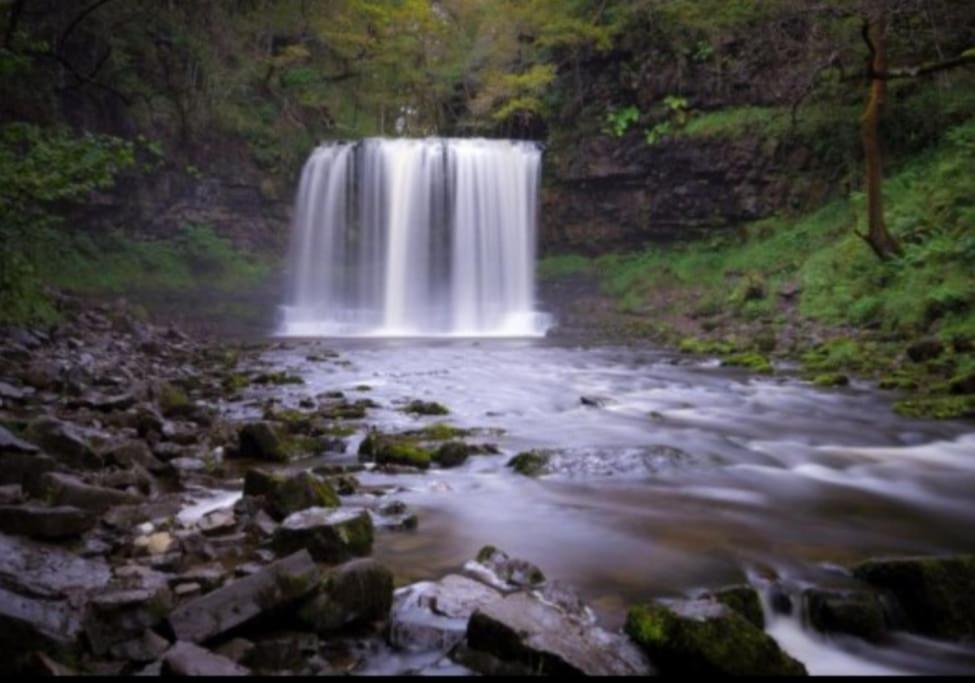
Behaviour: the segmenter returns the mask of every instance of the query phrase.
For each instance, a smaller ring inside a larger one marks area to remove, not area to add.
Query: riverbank
[[[61,297],[58,325],[3,331],[2,384],[0,617],[5,670],[64,673],[404,673],[537,672],[640,673],[652,668],[686,672],[704,660],[712,671],[796,672],[826,657],[853,670],[966,671],[971,653],[933,656],[938,641],[904,641],[903,628],[945,639],[971,636],[967,559],[932,565],[912,560],[911,591],[947,572],[954,582],[949,603],[924,602],[922,620],[912,603],[890,613],[873,595],[905,595],[903,586],[853,575],[872,552],[953,553],[971,546],[957,520],[970,518],[965,424],[902,421],[855,387],[837,395],[644,349],[586,349],[541,341],[279,341],[242,344],[199,338],[136,318],[124,305],[97,306]],[[901,470],[922,489],[873,486],[886,475],[867,466],[877,451],[902,464],[935,458],[943,471]],[[669,641],[702,609],[716,631],[698,642],[691,661]],[[867,631],[843,617],[852,601],[872,605]],[[820,633],[852,633],[875,645],[851,647]],[[745,656],[730,661],[713,650],[731,639]],[[511,460],[530,451],[539,466],[516,472]],[[768,481],[786,476],[789,494],[780,501]],[[824,442],[820,422],[796,419],[818,414],[831,426]],[[790,428],[770,430],[769,410]],[[854,509],[865,535],[847,526]],[[813,471],[846,478],[835,485]],[[779,531],[761,521],[772,514]]]

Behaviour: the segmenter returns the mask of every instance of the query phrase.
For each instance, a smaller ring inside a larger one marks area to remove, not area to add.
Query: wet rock
[[[5,653],[0,665],[0,673],[17,673],[25,670],[32,652],[39,650],[50,656],[59,658],[64,655],[73,656],[80,648],[81,626],[77,615],[65,600],[42,600],[22,595],[0,588],[0,652]]]
[[[38,453],[40,449],[38,447],[19,438],[2,426],[0,426],[0,453],[12,453],[31,454]]]
[[[407,586],[396,591],[390,616],[389,643],[398,649],[417,652],[433,650],[448,651],[462,640],[466,632],[468,619],[477,609],[499,598],[501,593],[477,581],[460,575],[449,575],[437,582],[421,582]]]
[[[319,580],[318,570],[308,550],[300,550],[294,554],[276,562],[255,573],[177,607],[169,616],[169,625],[178,639],[193,642],[203,642],[253,620],[273,610],[290,604],[308,595],[317,587]]]
[[[109,567],[102,558],[86,559],[57,546],[37,543],[24,538],[0,533],[0,576],[3,586],[18,593],[54,600],[73,595],[100,590],[107,585],[111,577]]]
[[[422,469],[428,469],[432,456],[431,451],[418,445],[411,439],[401,439],[372,432],[360,443],[358,452],[360,461],[365,462],[373,461],[380,465],[407,466]]]
[[[113,646],[142,636],[144,632],[162,622],[171,608],[173,602],[172,593],[164,581],[153,586],[135,589],[118,589],[100,593],[91,599],[84,621],[85,634],[94,654],[103,655]]]
[[[27,438],[42,448],[44,452],[56,458],[70,467],[78,469],[100,469],[103,465],[103,461],[92,449],[87,439],[77,427],[51,417],[42,417],[30,423],[26,432]]]
[[[197,524],[197,526],[202,533],[207,536],[218,536],[232,532],[236,527],[237,521],[232,509],[225,509],[215,511],[203,516]]]
[[[872,642],[882,642],[886,636],[886,621],[883,606],[878,596],[874,593],[866,591],[830,591],[818,589],[808,589],[802,593],[804,610],[810,624],[819,631],[827,633],[843,633],[859,637]]]
[[[782,651],[773,639],[736,612],[714,600],[676,601],[667,605],[658,603],[630,608],[626,623],[626,633],[644,650],[663,675],[806,675],[805,667]]]
[[[736,612],[758,628],[764,629],[765,625],[764,615],[759,594],[756,589],[748,585],[726,587],[704,596],[715,600]]]
[[[636,675],[649,673],[651,667],[641,652],[622,636],[613,635],[589,624],[580,623],[555,606],[541,601],[526,593],[516,593],[493,601],[477,609],[471,617],[466,632],[468,646],[473,650],[487,653],[503,661],[521,663],[537,674],[560,675]]]
[[[285,437],[281,434],[273,424],[266,422],[255,422],[244,425],[240,430],[238,450],[240,457],[277,462],[287,462],[289,458],[289,450],[287,446]]]
[[[67,474],[56,472],[48,472],[41,477],[41,484],[47,493],[48,498],[53,504],[61,506],[72,506],[98,513],[102,513],[117,505],[131,505],[141,503],[144,498],[135,494],[102,487],[89,485],[77,478]]]
[[[459,466],[464,464],[475,448],[463,442],[457,441],[453,441],[442,444],[435,452],[432,459],[439,465],[444,468],[450,468]]]
[[[236,663],[231,660],[189,642],[178,642],[162,657],[162,674],[173,676],[243,676],[250,675],[250,670]]]
[[[922,634],[938,638],[959,639],[975,637],[975,555],[957,555],[959,556],[886,558],[871,560],[855,566],[852,571],[855,577],[892,595],[906,618],[908,628]]]
[[[603,407],[609,404],[611,400],[605,397],[591,396],[582,396],[580,399],[581,404],[590,407]]]
[[[528,451],[516,455],[507,462],[506,466],[511,468],[516,472],[523,475],[532,477],[541,475],[546,473],[548,464],[551,456],[547,453],[536,451]]]
[[[480,579],[503,590],[513,590],[530,587],[536,587],[545,583],[545,575],[539,567],[523,559],[510,557],[504,552],[492,546],[486,546],[479,551],[475,561],[469,562],[465,565],[465,570]]]
[[[0,531],[46,540],[62,540],[78,537],[93,528],[97,518],[89,511],[69,506],[48,507],[36,504],[18,506],[0,506]]]
[[[289,477],[276,480],[270,491],[265,494],[269,505],[269,512],[278,519],[282,519],[296,512],[310,508],[319,508],[338,507],[341,503],[336,493],[329,483],[308,472],[301,472]]]
[[[349,562],[337,568],[325,578],[317,595],[305,604],[297,614],[302,622],[319,633],[327,633],[350,625],[370,623],[388,618],[393,599],[393,574],[385,567],[372,559],[362,559]]]
[[[169,649],[170,643],[164,638],[148,628],[141,635],[126,641],[112,645],[108,652],[113,658],[140,664],[152,662],[158,659]]]
[[[272,547],[280,554],[293,552],[305,547],[318,562],[338,562],[365,555],[371,551],[373,536],[373,525],[369,511],[358,509],[332,509],[317,507],[294,513],[285,519],[277,529],[272,539]]]

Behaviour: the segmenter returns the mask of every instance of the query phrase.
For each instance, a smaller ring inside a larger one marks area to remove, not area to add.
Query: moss
[[[160,409],[164,416],[171,417],[185,415],[191,411],[193,406],[187,394],[181,389],[169,382],[161,382],[158,388],[158,402]]]
[[[734,345],[726,341],[715,341],[692,338],[685,338],[680,341],[678,347],[681,353],[705,355],[721,355],[733,353],[735,349]]]
[[[269,384],[278,386],[282,385],[305,384],[304,379],[298,376],[290,374],[283,372],[264,373],[255,377],[253,381],[256,384],[265,385]]]
[[[267,460],[279,462],[287,462],[292,454],[291,445],[275,426],[266,422],[255,422],[244,425],[239,432],[239,450],[241,457]]]
[[[745,352],[727,356],[722,359],[722,366],[746,368],[754,372],[765,374],[772,374],[774,370],[768,358],[756,352]]]
[[[975,417],[975,394],[971,395],[926,397],[900,401],[894,404],[894,411],[905,417],[945,419]]]
[[[442,467],[447,468],[459,466],[465,462],[471,454],[473,447],[463,442],[455,441],[450,441],[441,445],[436,451],[433,456],[433,460]]]
[[[714,593],[714,599],[740,615],[758,628],[764,629],[765,623],[763,611],[760,598],[755,588],[747,585],[742,585],[725,588]]]
[[[516,472],[525,476],[535,477],[545,473],[548,464],[550,460],[550,454],[532,450],[534,451],[523,452],[515,456],[509,460],[506,466],[511,468]]]
[[[449,410],[441,404],[436,402],[427,402],[419,400],[413,400],[404,408],[404,412],[422,415],[445,415],[449,414]]]
[[[245,374],[239,373],[232,373],[225,376],[222,385],[225,392],[229,394],[234,394],[249,386],[250,380]]]
[[[384,442],[375,455],[375,461],[380,464],[390,464],[403,465],[426,469],[430,466],[432,455],[430,451],[414,444],[406,442]]]
[[[314,507],[337,507],[341,505],[340,499],[330,484],[307,472],[302,472],[284,480],[276,480],[272,489],[266,494],[273,511],[280,519],[294,512]]]
[[[463,429],[444,423],[438,423],[404,433],[404,436],[414,437],[420,440],[427,441],[446,441],[466,437],[472,435],[472,430]]]
[[[804,675],[806,671],[803,665],[785,654],[772,638],[737,613],[712,601],[700,601],[689,605],[698,613],[690,614],[678,613],[668,607],[657,604],[632,607],[628,613],[625,628],[626,632],[648,655],[663,675],[705,674],[712,675]]]
[[[840,373],[823,373],[812,378],[812,381],[815,385],[823,387],[839,387],[849,385],[849,379],[847,375]]]

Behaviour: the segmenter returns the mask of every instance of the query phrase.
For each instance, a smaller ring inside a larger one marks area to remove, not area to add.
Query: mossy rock
[[[900,415],[907,417],[941,419],[969,418],[975,416],[975,395],[963,395],[959,396],[947,396],[925,397],[900,401],[894,404],[894,411]]]
[[[420,415],[434,416],[439,415],[445,415],[449,414],[449,410],[441,404],[436,402],[429,402],[418,400],[413,400],[402,410],[405,412]]]
[[[881,642],[887,637],[887,627],[885,614],[882,602],[875,593],[867,591],[829,591],[818,589],[809,589],[803,592],[803,606],[809,622],[815,629],[825,633],[841,633],[851,635],[873,642]]]
[[[768,358],[758,353],[750,352],[729,355],[722,359],[722,366],[731,367],[738,367],[745,368],[754,372],[764,374],[771,374],[775,371]]]
[[[432,460],[442,467],[447,468],[456,467],[462,465],[468,458],[474,449],[473,447],[463,442],[457,441],[451,441],[441,445],[435,452]]]
[[[374,458],[377,464],[386,464],[403,465],[425,469],[429,467],[433,456],[429,450],[408,442],[386,442],[379,449]]]
[[[279,519],[284,518],[293,513],[309,508],[317,507],[326,508],[337,507],[341,505],[340,499],[330,484],[308,472],[301,472],[285,479],[279,479],[266,495],[272,515]]]
[[[426,426],[419,429],[406,432],[402,435],[406,436],[416,438],[422,441],[448,441],[466,437],[471,435],[473,430],[459,428],[445,423],[438,423]]]
[[[356,557],[368,555],[372,547],[374,531],[371,516],[367,510],[311,508],[291,514],[286,518],[276,530],[271,543],[276,552],[283,555],[306,549],[317,562],[340,562]]]
[[[263,385],[271,384],[272,385],[288,385],[305,384],[304,379],[299,376],[289,374],[285,372],[276,372],[272,373],[264,373],[257,376],[253,379],[253,383]]]
[[[735,611],[713,600],[698,600],[677,603],[669,607],[658,603],[633,607],[628,612],[625,628],[626,632],[647,654],[662,675],[701,675],[792,676],[807,675],[805,667],[785,653],[771,637]]]
[[[712,341],[693,338],[686,338],[681,340],[678,346],[680,353],[706,355],[719,355],[730,354],[735,351],[734,345],[729,342],[723,341]]]
[[[535,450],[520,453],[509,460],[506,466],[511,468],[516,472],[525,476],[534,477],[545,473],[551,456],[547,453]]]
[[[756,589],[748,585],[726,587],[710,594],[710,597],[736,612],[758,628],[764,629],[765,621],[760,597]]]
[[[249,458],[277,462],[287,462],[290,457],[289,445],[287,440],[274,425],[267,422],[255,422],[244,425],[239,432],[239,455],[244,458]]]
[[[876,588],[886,591],[894,597],[907,619],[910,630],[932,637],[947,639],[970,639],[975,637],[975,555],[957,555],[959,556],[884,558],[867,561],[852,568],[853,576]]]
[[[849,378],[847,375],[840,373],[823,373],[814,377],[812,381],[815,385],[823,387],[837,387],[848,386],[850,382]]]

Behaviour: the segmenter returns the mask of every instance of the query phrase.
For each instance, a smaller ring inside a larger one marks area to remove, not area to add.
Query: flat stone
[[[162,657],[162,674],[176,676],[243,676],[250,675],[250,670],[236,663],[231,660],[189,642],[178,642]]]
[[[50,497],[53,503],[60,505],[70,505],[97,513],[102,513],[115,506],[137,504],[144,500],[142,496],[113,489],[90,485],[73,476],[57,472],[48,472],[42,476],[42,484]]]
[[[100,593],[91,599],[84,621],[85,633],[93,652],[98,655],[106,654],[112,646],[141,636],[146,630],[160,624],[172,606],[172,594],[165,582],[140,588],[117,588]]]
[[[389,641],[396,649],[419,652],[437,650],[446,652],[462,640],[466,632],[468,620],[477,609],[499,598],[501,593],[477,581],[460,575],[449,575],[437,582],[420,582],[396,590],[390,617]]]
[[[48,454],[75,469],[100,469],[103,465],[102,458],[93,451],[87,438],[79,428],[74,425],[49,417],[43,417],[35,420],[28,426],[26,436]]]
[[[69,506],[49,507],[37,504],[15,506],[0,506],[0,531],[48,540],[60,540],[79,537],[95,525],[96,517],[89,511]]]
[[[83,558],[60,547],[37,543],[25,538],[0,533],[0,583],[16,592],[52,600],[103,589],[111,578],[111,572],[106,562],[100,558]]]
[[[497,599],[481,607],[472,615],[467,627],[467,643],[471,649],[486,652],[503,661],[516,662],[527,666],[534,672],[551,675],[595,675],[602,676],[647,674],[652,669],[645,656],[624,637],[608,633],[590,624],[582,623],[568,616],[565,612],[526,593],[516,593],[506,597]]]
[[[78,615],[66,600],[53,601],[35,599],[0,588],[0,652],[4,653],[6,658],[1,668],[4,672],[16,672],[25,668],[26,661],[33,651],[39,650],[51,655],[74,652],[79,648],[81,631]]]
[[[318,584],[319,576],[318,569],[307,550],[302,550],[266,567],[256,574],[243,578],[177,607],[169,616],[169,624],[178,639],[193,642],[202,642],[252,620],[267,612],[296,601],[312,592]]]

